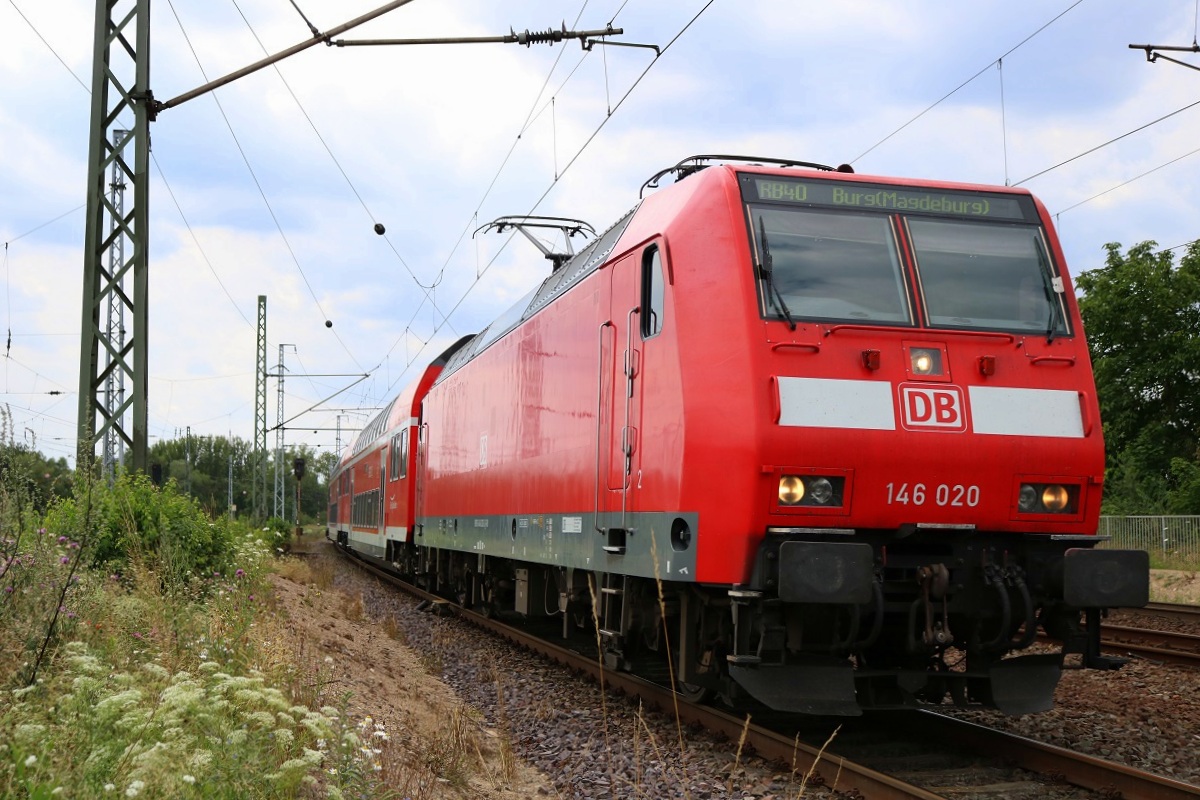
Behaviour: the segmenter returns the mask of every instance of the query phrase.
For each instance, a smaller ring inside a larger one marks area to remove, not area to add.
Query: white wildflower
[[[156,663],[150,662],[142,665],[143,670],[161,679],[165,679],[169,678],[171,673],[167,669]]]
[[[37,755],[30,755],[25,759],[24,764],[25,768],[32,767],[37,761]]]

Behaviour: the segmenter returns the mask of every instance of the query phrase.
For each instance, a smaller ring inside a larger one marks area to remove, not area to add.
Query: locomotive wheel
[[[675,691],[681,697],[691,703],[700,704],[708,702],[713,696],[713,692],[710,688],[689,683],[677,681],[675,685]]]

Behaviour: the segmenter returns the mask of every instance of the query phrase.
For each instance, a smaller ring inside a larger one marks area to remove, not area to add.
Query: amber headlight
[[[1043,506],[1049,511],[1053,513],[1058,513],[1063,511],[1068,507],[1069,501],[1068,491],[1062,485],[1050,485],[1043,489],[1041,497]]]
[[[1079,487],[1060,484],[1025,483],[1021,485],[1018,497],[1018,513],[1029,514],[1075,514],[1078,510]]]
[[[783,505],[797,505],[803,500],[805,493],[803,482],[799,477],[785,475],[780,478],[778,492],[779,501]]]
[[[845,478],[840,476],[797,475],[781,475],[777,489],[780,506],[827,507],[842,506],[845,482]]]

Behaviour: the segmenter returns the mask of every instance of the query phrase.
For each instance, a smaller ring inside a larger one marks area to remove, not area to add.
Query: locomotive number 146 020
[[[977,485],[941,484],[930,487],[923,483],[890,483],[886,484],[887,496],[886,504],[914,505],[919,506],[931,502],[942,507],[977,507],[980,501],[980,489]]]

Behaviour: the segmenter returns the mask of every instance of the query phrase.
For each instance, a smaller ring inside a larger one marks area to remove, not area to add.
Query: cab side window
[[[644,252],[642,260],[641,293],[641,306],[643,310],[641,317],[641,334],[643,339],[648,339],[662,332],[664,321],[665,299],[665,284],[660,249],[653,245]]]

